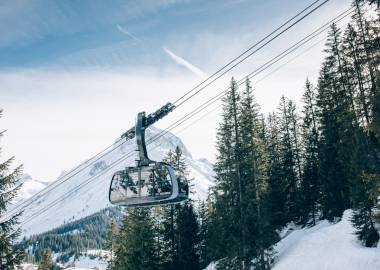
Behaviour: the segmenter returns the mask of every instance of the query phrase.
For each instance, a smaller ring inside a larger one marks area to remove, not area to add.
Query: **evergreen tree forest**
[[[376,223],[379,223],[378,197],[380,193],[380,29],[378,14],[369,16],[368,9],[378,9],[377,2],[353,1],[354,13],[349,24],[340,30],[335,24],[331,25],[325,45],[324,57],[317,82],[312,82],[305,77],[304,93],[301,101],[294,101],[282,96],[276,111],[264,116],[256,100],[254,88],[248,78],[242,87],[232,78],[229,89],[222,101],[222,114],[217,133],[217,156],[215,166],[215,186],[211,188],[207,201],[195,204],[191,201],[182,204],[159,207],[152,210],[131,210],[127,212],[125,222],[119,234],[120,242],[116,245],[115,260],[123,262],[123,267],[115,265],[114,269],[202,269],[212,261],[217,262],[217,269],[270,269],[277,259],[273,247],[280,239],[280,231],[290,225],[303,227],[315,225],[319,220],[326,219],[331,222],[338,222],[347,209],[353,209],[352,223],[355,228],[358,240],[366,247],[375,247],[379,239]],[[167,155],[166,162],[172,164],[179,176],[186,179],[186,165],[181,158],[181,153],[179,148]],[[147,231],[143,235],[136,231],[136,226]]]
[[[117,207],[108,208],[92,215],[76,221],[65,224],[57,228],[38,235],[34,235],[24,239],[15,245],[15,250],[22,250],[27,252],[26,257],[26,261],[33,263],[40,263],[44,258],[44,254],[49,251],[60,255],[56,258],[56,262],[65,263],[72,257],[76,258],[89,249],[103,249],[112,250],[112,247],[107,240],[108,240],[107,231],[114,231],[116,224],[121,224],[122,215],[121,210]]]
[[[24,256],[23,252],[20,250],[16,250],[13,245],[14,245],[21,231],[17,228],[19,217],[22,213],[11,216],[1,221],[0,222],[0,269],[7,270],[15,269],[21,262]],[[12,163],[15,159],[12,157],[0,163],[0,218],[2,218],[11,202],[13,198],[15,198],[20,187],[18,180],[22,170],[22,166],[18,166],[12,170]],[[2,137],[5,131],[0,131],[0,138]],[[2,115],[2,110],[0,110],[0,119]]]
[[[380,193],[380,146],[379,133],[380,71],[380,29],[378,13],[374,16],[368,16],[367,6],[360,1],[353,1],[355,11],[347,28],[339,29],[334,23],[330,28],[324,50],[325,57],[321,67],[318,80],[314,83],[306,79],[301,105],[283,96],[276,111],[266,116],[261,113],[249,80],[239,89],[236,81],[232,78],[229,90],[223,99],[222,120],[218,127],[217,139],[216,186],[211,190],[208,212],[208,258],[217,262],[218,269],[270,269],[276,258],[272,246],[280,239],[279,232],[287,225],[314,226],[318,220],[325,219],[334,222],[341,220],[344,210],[353,209],[352,222],[359,240],[366,247],[376,246],[379,239],[379,233],[376,228],[378,221],[378,197]]]
[[[115,212],[110,209],[43,234],[24,239],[16,246],[16,250],[30,250],[40,264],[39,269],[51,269],[51,252],[68,253],[69,257],[89,248],[106,249],[112,254],[107,258],[109,270],[194,270],[203,269],[214,261],[217,269],[270,270],[276,261],[275,244],[281,240],[281,232],[288,227],[310,227],[325,219],[332,223],[341,221],[345,211],[349,210],[357,239],[363,246],[369,248],[377,246],[380,238],[380,25],[380,0],[354,0],[352,4],[354,11],[349,23],[343,29],[332,23],[328,33],[318,77],[314,82],[305,77],[302,100],[292,100],[283,95],[279,100],[277,108],[272,112],[264,114],[256,99],[255,86],[248,78],[242,86],[233,77],[222,101],[221,118],[216,135],[215,185],[211,187],[206,201],[194,201],[190,199],[180,203],[152,207],[126,208],[122,218],[119,207]],[[18,221],[16,216],[0,225],[0,269],[11,269],[22,260],[22,252],[13,250],[14,239],[18,237],[18,231],[13,228]],[[15,180],[21,168],[9,172],[10,160],[0,164],[0,216],[6,209],[7,204],[16,194]],[[192,193],[192,180],[189,175],[185,158],[180,148],[176,148],[165,156],[164,161],[172,166],[180,181],[188,183]]]

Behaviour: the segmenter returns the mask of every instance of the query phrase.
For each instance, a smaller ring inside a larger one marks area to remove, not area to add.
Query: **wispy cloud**
[[[206,79],[208,76],[205,72],[195,66],[187,61],[183,58],[177,55],[166,47],[163,47],[163,49],[169,56],[173,61],[180,65],[184,67],[196,75],[202,78],[202,79]]]
[[[143,40],[142,40],[131,33],[121,26],[122,25],[117,24],[117,29],[122,33],[126,35],[134,40],[138,42],[143,42]]]

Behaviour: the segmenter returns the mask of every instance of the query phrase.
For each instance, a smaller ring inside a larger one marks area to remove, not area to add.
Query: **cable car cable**
[[[299,48],[328,29],[331,22],[338,22],[342,20],[351,14],[354,8],[350,8],[345,11],[332,20],[317,29],[312,33],[308,35],[281,53],[250,73],[246,76],[237,81],[237,84],[240,85],[245,81],[247,77],[252,78],[268,68],[281,60],[285,57]],[[173,123],[163,130],[164,133],[165,130],[173,128],[182,123],[193,116],[193,115],[197,114],[223,97],[230,88],[226,88],[225,90],[203,103],[197,107],[191,112],[182,117]],[[160,134],[157,135],[159,138]]]
[[[89,179],[85,182],[84,182],[75,188],[75,190],[70,190],[75,192],[83,186],[89,183],[94,178],[96,178],[102,175],[109,170],[109,169],[118,164],[122,161],[130,157],[131,157],[128,153],[127,156],[122,157],[117,160],[110,165],[106,170],[102,171],[99,175],[95,175],[95,176]],[[155,138],[149,139],[147,144],[150,144],[166,134],[168,131],[166,130],[162,132],[162,134]],[[184,119],[176,125],[171,127],[169,130],[171,130],[176,127],[183,123],[196,114],[191,114],[193,115]],[[63,198],[63,200],[69,197],[70,197],[71,193],[69,193],[69,194],[67,197]],[[244,78],[242,78],[242,79],[238,81],[244,81]],[[55,205],[54,202],[58,201],[57,200],[53,202],[53,206]],[[37,213],[36,216],[40,214],[41,213]],[[340,17],[342,15],[340,15],[336,17]],[[197,111],[198,114],[201,111]],[[50,209],[51,205],[49,205],[49,207]],[[348,11],[345,11],[343,14]],[[344,15],[347,16],[348,16],[348,14]],[[343,19],[342,17],[340,20]],[[263,70],[259,71],[262,72]],[[268,60],[267,64],[269,62]],[[223,90],[222,94],[224,92]],[[277,60],[278,61],[281,59]],[[36,215],[31,215],[34,216]]]
[[[204,83],[216,75],[224,69],[249,52],[258,45],[264,41],[277,32],[286,25],[293,20],[298,17],[307,10],[319,2],[321,0],[317,0],[312,3],[308,6],[289,19],[284,23],[269,34],[267,35],[248,49],[232,60],[209,77],[176,100],[173,104],[175,104],[195,90]],[[28,200],[24,201],[19,205],[15,206],[9,213],[11,213],[25,204],[33,202],[68,180],[91,165],[105,155],[103,155],[95,160],[94,160],[79,171],[69,177],[68,175],[73,172],[84,164],[79,165],[47,187],[48,189],[44,189],[40,191]],[[272,38],[263,45],[240,61],[236,63],[232,67],[200,89],[195,93],[189,97],[184,101],[177,105],[177,107],[181,105],[204,89],[219,78],[235,67],[279,36],[301,21],[316,10],[328,2],[330,0],[326,0],[293,23],[274,37]],[[115,143],[90,158],[89,160],[93,159],[101,153],[107,150],[116,144]],[[111,152],[118,148],[118,146],[113,148],[110,152]],[[116,143],[121,140],[120,138]],[[63,178],[68,177],[65,179]]]
[[[292,17],[286,21],[281,25],[261,39],[239,55],[233,59],[231,60],[221,68],[219,69],[203,81],[194,87],[178,98],[172,103],[176,105],[179,101],[187,96],[205,83],[212,78],[222,71],[249,52],[261,43],[277,32],[286,25],[292,21],[320,1],[321,0],[317,0],[312,3]],[[322,5],[326,3],[328,1],[325,1]]]
[[[273,37],[271,38],[258,48],[247,55],[245,56],[231,67],[224,71],[223,72],[223,73],[219,75],[194,93],[178,104],[177,105],[175,101],[173,104],[177,107],[181,106],[184,103],[202,91],[208,86],[227,73],[257,52],[284,33],[297,24],[329,1],[330,0],[326,0],[320,4],[307,13],[280,32]]]

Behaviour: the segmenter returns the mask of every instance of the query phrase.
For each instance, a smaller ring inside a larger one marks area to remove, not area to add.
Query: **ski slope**
[[[120,142],[115,144],[115,150],[107,154],[100,159],[93,163],[94,159],[87,160],[79,166],[80,173],[71,173],[72,177],[68,179],[62,184],[49,193],[42,195],[34,195],[31,203],[26,204],[23,215],[20,217],[22,233],[21,237],[41,233],[59,226],[65,223],[85,217],[111,205],[108,200],[108,192],[110,181],[114,172],[122,169],[128,166],[134,166],[137,157],[135,141],[132,140],[119,146]],[[148,151],[151,159],[159,161],[167,154],[169,150],[174,150],[177,145],[182,149],[184,157],[188,165],[190,177],[194,179],[193,184],[195,193],[192,195],[194,199],[205,199],[209,186],[213,184],[213,168],[211,163],[204,159],[197,160],[193,159],[190,153],[179,138],[169,132],[148,146]],[[29,181],[25,181],[23,185],[35,187],[32,192],[29,187],[25,193],[25,199],[29,197],[31,193],[35,193],[40,188],[45,188],[49,189],[53,182],[48,185],[39,185],[33,182],[30,178]],[[151,126],[146,132],[147,142],[153,136],[162,131]],[[111,168],[112,163],[125,156],[130,156],[126,160]]]

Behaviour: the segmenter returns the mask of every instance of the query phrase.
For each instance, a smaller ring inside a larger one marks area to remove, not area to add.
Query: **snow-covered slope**
[[[341,221],[334,224],[324,221],[319,222],[316,226],[309,228],[297,229],[291,232],[285,237],[274,247],[277,254],[276,262],[272,269],[275,270],[380,270],[380,242],[376,248],[366,248],[361,245],[354,234],[355,230],[350,221],[352,214],[352,210],[346,210]],[[211,263],[205,270],[216,270],[215,263]]]
[[[108,189],[112,175],[115,171],[123,169],[126,166],[133,166],[136,158],[135,145],[135,141],[133,140],[123,144],[94,163],[92,159],[83,163],[79,168],[80,172],[75,171],[68,175],[74,175],[65,181],[51,192],[37,197],[32,197],[34,202],[28,203],[20,220],[22,228],[22,236],[28,236],[32,234],[40,233],[56,227],[66,222],[82,218],[109,206],[108,197]],[[190,176],[194,181],[195,199],[204,199],[207,193],[208,187],[213,184],[213,175],[212,166],[206,159],[194,160],[189,152],[179,138],[170,133],[167,133],[159,139],[148,146],[149,157],[154,160],[161,160],[169,150],[174,150],[177,145],[182,149],[185,158],[190,172]],[[147,130],[147,141],[152,136],[159,133],[159,129],[153,127]],[[129,158],[113,167],[110,166],[116,161],[123,157],[129,155]],[[50,189],[56,183],[52,182],[46,189]]]
[[[358,242],[354,233],[355,230],[350,221],[352,212],[347,209],[341,221],[335,224],[324,221],[313,227],[294,231],[276,245],[278,253],[278,261],[272,270],[320,270],[324,269],[365,270],[380,270],[380,245],[376,248],[365,248]]]

